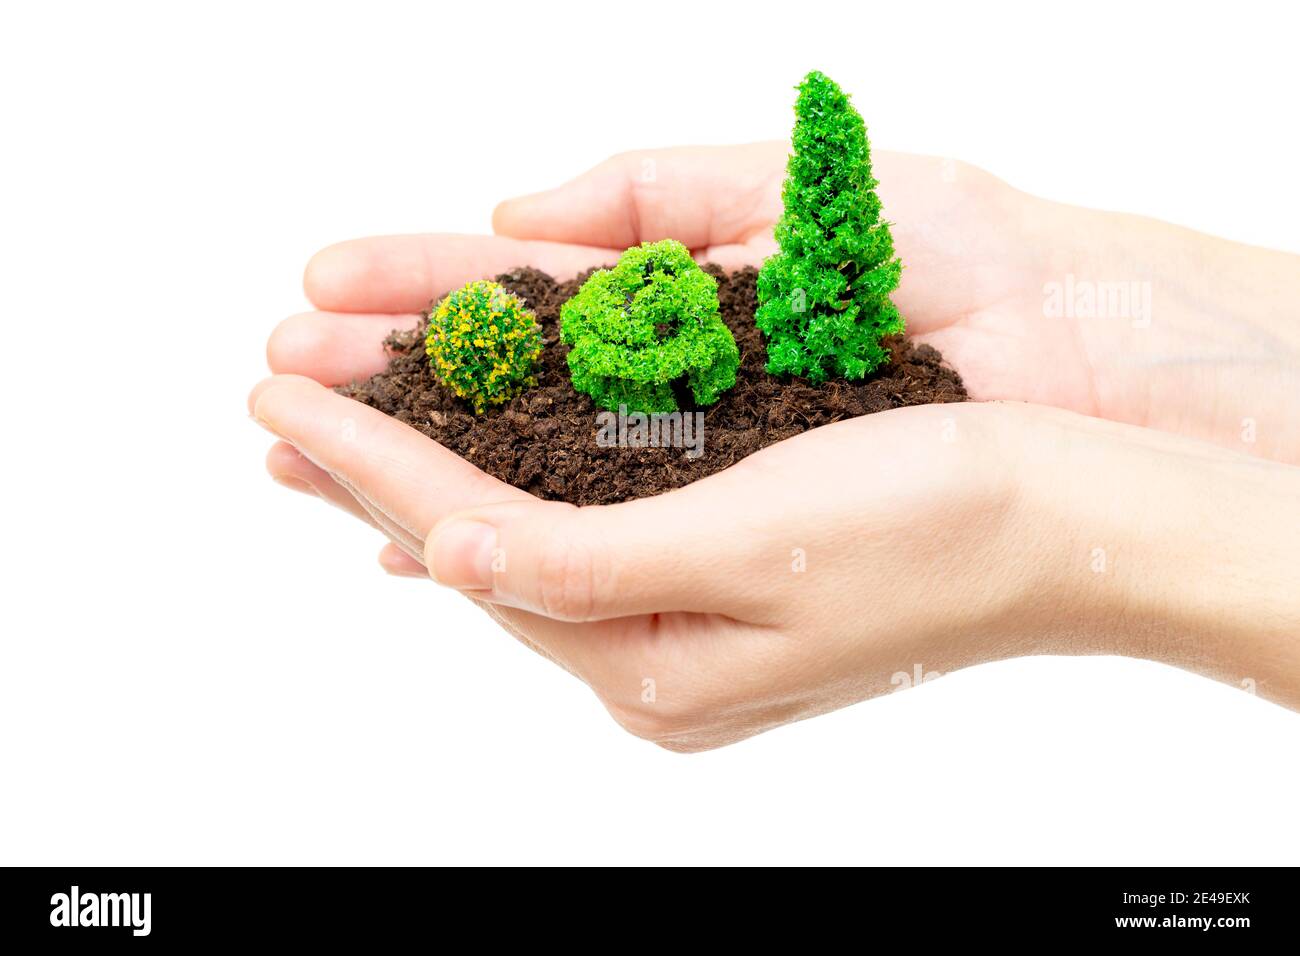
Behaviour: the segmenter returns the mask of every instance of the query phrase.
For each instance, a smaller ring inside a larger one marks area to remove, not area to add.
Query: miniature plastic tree
[[[635,412],[670,412],[678,409],[677,395],[689,394],[697,405],[709,405],[734,384],[740,356],[733,336],[720,317],[716,281],[695,263],[686,247],[671,239],[629,248],[613,269],[596,271],[561,309],[561,341],[571,346],[567,359],[574,388],[591,396],[598,406],[615,411],[622,405]]]
[[[474,281],[449,294],[428,313],[426,349],[435,376],[460,397],[470,401],[476,413],[482,414],[489,405],[499,405],[515,397],[526,387],[537,384],[534,373],[543,346],[541,332],[534,315],[525,309],[521,300],[494,281]]]
[[[880,340],[903,330],[904,322],[889,298],[901,279],[901,262],[895,257],[889,225],[880,219],[881,205],[876,194],[865,123],[838,85],[816,70],[800,83],[791,153],[783,189],[784,212],[774,231],[780,250],[766,260],[759,274],[756,324],[767,337],[768,373],[798,375],[819,383],[831,375],[857,380],[886,361],[889,355]]]

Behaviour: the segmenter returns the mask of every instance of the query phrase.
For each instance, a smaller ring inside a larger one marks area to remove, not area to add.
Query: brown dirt
[[[839,420],[903,406],[966,400],[966,392],[957,373],[943,364],[937,349],[899,337],[889,343],[893,361],[862,382],[828,382],[818,386],[766,374],[763,340],[754,323],[756,270],[750,267],[728,275],[712,265],[705,268],[718,279],[721,315],[734,335],[742,357],[736,385],[705,411],[703,454],[691,460],[682,448],[599,447],[597,409],[588,396],[573,391],[566,362],[567,348],[558,342],[558,315],[561,304],[574,294],[586,275],[562,283],[537,270],[525,267],[497,277],[497,281],[523,298],[541,323],[546,348],[537,386],[503,406],[478,416],[434,379],[424,353],[422,329],[395,331],[385,342],[393,357],[388,369],[366,381],[340,387],[338,391],[403,421],[496,477],[544,498],[580,504],[606,504],[660,493],[717,472],[764,447],[807,430]]]

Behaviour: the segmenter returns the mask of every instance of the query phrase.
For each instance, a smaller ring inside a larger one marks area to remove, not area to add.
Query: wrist
[[[1300,708],[1300,544],[1294,530],[1300,526],[1300,469],[1236,456],[1206,463],[1201,474],[1188,474],[1177,494],[1165,496],[1163,533],[1143,541],[1145,566],[1161,565],[1163,574],[1143,605],[1140,600],[1141,583],[1129,581],[1130,604],[1145,611],[1147,638],[1135,646],[1147,656],[1206,675],[1295,708]],[[1178,503],[1178,513],[1168,513]]]
[[[1300,325],[1294,321],[1294,303],[1300,296],[1300,256],[1240,244],[1141,216],[1092,210],[1039,200],[1031,219],[1043,250],[1044,289],[1059,290],[1061,321],[1072,322],[1079,346],[1093,374],[1094,413],[1102,417],[1178,433],[1255,456],[1300,464],[1300,428],[1288,413],[1300,402]]]
[[[1118,654],[1155,660],[1196,671],[1295,707],[1300,705],[1300,544],[1293,530],[1300,525],[1300,469],[1245,457],[1175,437],[1063,414],[1053,425],[1056,443],[1048,467],[1053,475],[1039,504],[1062,543],[1055,569],[1055,627],[1046,629],[1045,652]]]

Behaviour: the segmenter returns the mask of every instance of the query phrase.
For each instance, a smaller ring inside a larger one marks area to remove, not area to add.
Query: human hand
[[[802,608],[835,608],[840,616],[813,641],[767,640],[782,632],[779,623],[687,607],[629,616],[624,623],[641,622],[643,646],[687,658],[685,647],[717,648],[716,661],[737,661],[799,646],[810,657],[789,659],[804,678],[796,685],[781,684],[763,667],[750,671],[750,681],[773,681],[771,699],[751,685],[752,697],[717,700],[693,691],[645,714],[623,681],[612,691],[598,664],[572,655],[604,652],[610,642],[582,636],[610,623],[563,623],[537,613],[510,588],[477,597],[514,634],[594,683],[613,712],[634,729],[680,750],[709,746],[878,691],[895,655],[933,672],[992,657],[1033,651],[1102,649],[1157,657],[1223,676],[1269,671],[1260,691],[1295,704],[1294,668],[1250,664],[1249,647],[1277,650],[1273,663],[1292,661],[1290,646],[1275,632],[1242,634],[1238,615],[1217,606],[1217,630],[1178,611],[1180,596],[1196,607],[1203,604],[1170,584],[1160,592],[1130,584],[1110,589],[1115,602],[1089,602],[1087,586],[1046,588],[1047,577],[1008,579],[1005,566],[988,586],[988,595],[1014,603],[1021,594],[1050,596],[1044,605],[1024,604],[995,639],[990,619],[972,619],[968,606],[937,605],[928,630],[908,615],[923,613],[932,597],[901,590],[895,618],[880,632],[846,630],[873,598],[867,573],[842,554],[833,560],[841,576],[823,575],[821,583],[841,590],[803,589],[811,605],[789,594],[791,614]],[[1103,239],[1089,246],[1097,215],[1059,207],[1025,196],[976,171],[957,165],[953,176],[942,161],[882,154],[876,164],[900,253],[910,266],[897,300],[917,338],[936,344],[962,373],[974,398],[1018,397],[1127,420],[1144,420],[1232,445],[1219,431],[1226,406],[1216,377],[1199,368],[1200,386],[1160,406],[1151,396],[1164,392],[1149,369],[1134,370],[1132,359],[1161,341],[1156,334],[1124,344],[1122,325],[1043,318],[1043,277],[1074,269],[1084,276]],[[415,310],[463,281],[529,263],[561,276],[613,260],[624,244],[671,233],[697,248],[699,257],[731,267],[760,260],[771,249],[770,225],[778,213],[784,146],[755,146],[735,149],[671,151],[617,159],[558,191],[504,204],[496,215],[497,237],[396,237],[344,243],[320,253],[309,267],[305,284],[314,304],[339,311],[293,317],[276,330],[267,352],[273,369],[333,385],[379,372],[388,361],[378,343],[392,327],[416,323]],[[557,510],[492,479],[400,424],[296,378],[281,378],[259,388],[254,398],[273,395],[259,412],[274,431],[273,418],[293,417],[292,442],[273,447],[268,466],[279,479],[328,499],[381,528],[395,541],[380,557],[393,573],[424,575],[425,535],[452,512],[498,503]],[[774,499],[784,503],[791,488],[810,487],[787,445],[816,462],[846,434],[870,440],[875,459],[901,467],[909,461],[938,466],[933,450],[915,446],[896,425],[903,412],[836,426],[772,448],[722,475],[654,501],[586,512],[603,515],[692,503],[691,507],[736,516],[737,526],[751,530]],[[986,512],[969,503],[1008,487],[1005,474],[992,478],[989,459],[1008,454],[1008,444],[981,440],[979,461],[962,459],[946,477],[966,475],[972,485],[937,489],[924,520],[944,501],[939,517],[981,528]],[[1021,433],[1010,446],[1023,457],[1018,467],[1049,461],[1065,464],[1058,447],[1070,434],[1115,427],[1075,418],[1069,428],[1045,424],[1049,410],[1017,411],[1016,425],[994,425],[989,434]],[[1126,476],[1093,460],[1085,471],[1097,484],[1070,500],[1095,503],[1098,488],[1143,487],[1152,463],[1207,455],[1200,445],[1169,458],[1154,433],[1124,429],[1102,443],[1112,452],[1147,447],[1149,461]],[[866,527],[852,519],[855,508],[821,521],[794,508],[809,541],[847,541],[842,529]],[[365,420],[383,442],[322,451],[345,410],[349,421]],[[918,500],[893,484],[886,491],[899,495],[899,512],[868,512],[883,531],[880,541],[901,533],[895,521],[917,514]],[[1075,540],[1086,533],[1072,510],[1034,509],[1061,540]],[[926,415],[957,423],[997,414],[973,406],[907,410],[914,424]],[[1091,535],[1129,552],[1132,528],[1102,514]],[[952,579],[929,565],[880,554],[881,564],[911,569],[910,582]],[[1076,476],[1068,470],[1032,481],[1020,474],[1010,485],[1024,489],[1059,489]],[[1287,458],[1291,439],[1283,429],[1268,428],[1258,450]],[[1040,529],[1040,537],[1020,542],[1023,565],[1044,561],[1042,542],[1052,538]],[[1197,366],[1196,353],[1185,346],[1161,365],[1182,373]],[[1217,517],[1233,514],[1241,504],[1241,487],[1219,489],[1228,505]],[[664,640],[665,623],[687,626],[695,638],[684,642]],[[708,679],[727,683],[737,677],[692,660]],[[927,525],[931,553],[953,524]],[[1274,602],[1278,571],[1268,564],[1264,603]],[[1238,383],[1251,372],[1249,361],[1222,380]],[[652,521],[677,529],[682,517],[651,515]],[[888,427],[895,445],[877,444],[874,430]],[[1246,541],[1259,525],[1275,526],[1272,519],[1249,518]],[[567,608],[548,597],[539,606],[561,616]],[[767,492],[743,493],[737,475]],[[1146,556],[1153,568],[1169,571],[1175,565]],[[649,160],[655,173],[648,180],[635,178]],[[977,541],[966,543],[981,560],[989,555]],[[1180,542],[1176,553],[1191,554],[1197,542]],[[727,487],[714,508],[705,495]],[[1127,603],[1122,627],[1108,624]],[[807,662],[846,665],[834,673]],[[1133,526],[1144,525],[1146,515],[1129,511]],[[761,483],[769,462],[784,462]],[[626,638],[612,642],[620,648],[641,646]],[[1067,563],[1077,573],[1077,542]],[[793,527],[783,524],[769,533],[793,534]],[[1019,531],[1032,534],[1037,522],[1025,521]],[[721,505],[751,504],[747,514]],[[791,581],[810,582],[791,569]],[[308,422],[313,413],[321,416],[314,430]],[[908,672],[906,661],[888,675]],[[1276,503],[1275,496],[1260,494],[1259,501]],[[1134,399],[1144,381],[1149,393]],[[1207,498],[1184,503],[1203,508]],[[881,591],[892,595],[895,577]],[[921,489],[928,473],[915,473]],[[660,577],[679,569],[659,567]],[[936,638],[947,627],[951,641]],[[1162,494],[1163,506],[1178,499]]]
[[[769,447],[723,472],[657,497],[588,509],[540,500],[496,480],[397,421],[299,376],[278,376],[261,383],[249,399],[255,418],[301,454],[292,474],[316,487],[347,491],[342,504],[385,530],[400,549],[384,556],[393,571],[430,574],[481,603],[509,632],[585,681],[624,728],[672,750],[711,748],[979,661],[1032,653],[1118,653],[1150,657],[1218,676],[1294,706],[1300,705],[1297,586],[1300,549],[1284,529],[1297,518],[1298,470],[1215,450],[1207,445],[1046,408],[1006,403],[911,407],[840,422]]]

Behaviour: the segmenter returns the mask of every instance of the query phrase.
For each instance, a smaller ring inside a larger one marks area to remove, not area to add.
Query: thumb
[[[633,188],[636,174],[632,157],[618,156],[606,161],[564,184],[555,188],[502,201],[494,210],[492,220],[493,232],[500,236],[522,239],[596,245],[620,250],[639,243],[638,200]]]
[[[699,508],[689,495],[671,494],[609,506],[577,507],[561,503],[526,500],[482,506],[450,515],[436,524],[425,541],[424,559],[433,579],[477,599],[527,610],[557,620],[581,622],[669,611],[715,612],[741,617],[753,608],[737,582],[757,592],[749,548],[744,555],[726,544],[735,538],[723,530],[719,507]]]
[[[501,236],[623,249],[644,241],[674,238],[692,250],[746,240],[759,224],[768,235],[774,217],[759,216],[753,223],[735,214],[736,198],[762,195],[769,184],[773,202],[779,202],[776,176],[785,166],[785,146],[776,143],[718,147],[684,147],[635,151],[617,155],[558,188],[506,201],[497,206],[493,216],[493,231]]]

